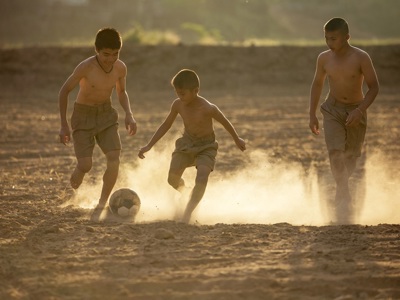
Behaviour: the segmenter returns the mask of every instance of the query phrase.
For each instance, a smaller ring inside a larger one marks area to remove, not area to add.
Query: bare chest
[[[187,109],[183,108],[182,110],[181,108],[181,117],[182,117],[184,121],[197,122],[201,122],[209,118],[207,112],[203,109]]]
[[[332,59],[328,61],[325,65],[325,70],[328,76],[331,81],[358,81],[362,76],[361,68],[359,63],[354,59],[349,58],[345,59]]]
[[[103,74],[99,72],[90,72],[86,77],[82,79],[80,83],[82,88],[83,87],[89,90],[95,90],[112,91],[116,83],[117,79],[117,75],[113,73],[106,74],[106,73]]]

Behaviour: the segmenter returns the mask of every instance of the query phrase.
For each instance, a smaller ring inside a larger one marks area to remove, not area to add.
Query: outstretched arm
[[[243,139],[239,137],[235,129],[231,123],[219,109],[217,106],[213,105],[212,110],[212,114],[213,118],[221,124],[223,125],[223,126],[232,137],[234,140],[238,148],[242,151],[246,150],[246,147],[245,142]]]
[[[141,159],[145,158],[144,153],[149,151],[168,131],[171,127],[178,113],[176,107],[177,103],[176,101],[172,104],[170,112],[164,121],[159,127],[154,134],[146,146],[140,148],[138,155]]]

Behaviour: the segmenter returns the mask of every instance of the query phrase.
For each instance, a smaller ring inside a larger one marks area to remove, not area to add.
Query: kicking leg
[[[92,213],[91,220],[98,221],[101,214],[105,206],[117,179],[119,170],[120,158],[120,150],[115,150],[107,153],[106,155],[107,163],[107,167],[105,172],[103,176],[103,185],[100,198],[98,204]]]
[[[185,182],[182,177],[183,173],[185,170],[185,168],[181,169],[172,169],[172,167],[169,171],[168,178],[168,182],[173,188],[182,193],[185,188]]]
[[[78,158],[77,161],[78,159],[77,165],[70,178],[70,183],[72,188],[77,189],[81,184],[85,175],[85,174],[89,172],[92,166],[92,158],[90,157],[86,157],[82,158]]]
[[[202,198],[205,192],[210,172],[212,171],[210,167],[204,165],[201,165],[197,166],[197,173],[194,187],[188,203],[185,210],[182,221],[186,223],[189,223],[192,213]]]

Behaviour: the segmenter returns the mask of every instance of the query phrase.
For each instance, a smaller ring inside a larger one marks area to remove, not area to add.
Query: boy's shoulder
[[[325,59],[331,56],[332,52],[331,50],[324,50],[326,51],[322,51],[318,56],[318,59]]]
[[[87,65],[87,64],[91,64],[96,61],[95,56],[91,56],[83,60],[80,64]]]
[[[215,106],[215,104],[214,104],[210,101],[207,99],[201,96],[198,96],[198,98],[204,105],[211,106]]]
[[[369,54],[364,50],[357,47],[352,46],[352,48],[355,54],[359,56],[360,57],[369,57]]]
[[[78,64],[77,68],[84,69],[86,69],[93,66],[95,61],[95,56],[90,56],[92,57],[89,57],[85,59]]]

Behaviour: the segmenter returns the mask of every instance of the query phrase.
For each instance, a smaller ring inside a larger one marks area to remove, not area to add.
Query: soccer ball
[[[112,214],[124,218],[134,218],[137,214],[141,206],[141,202],[139,197],[136,192],[128,188],[123,188],[114,192],[111,196],[109,202],[109,208]]]

